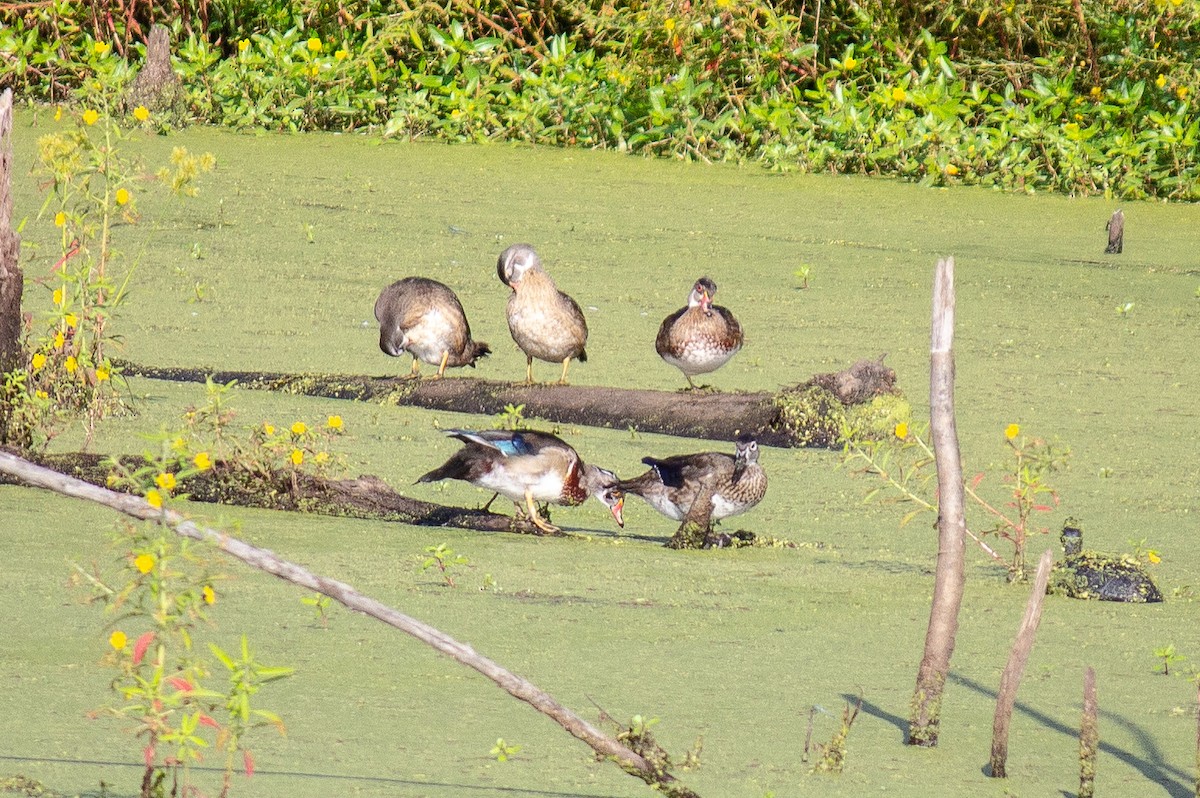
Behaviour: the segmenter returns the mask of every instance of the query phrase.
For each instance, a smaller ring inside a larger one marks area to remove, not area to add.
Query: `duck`
[[[375,315],[380,325],[380,349],[386,354],[397,357],[408,351],[413,357],[412,369],[409,378],[419,378],[420,361],[439,367],[435,378],[442,378],[447,367],[475,366],[477,360],[490,354],[491,350],[487,343],[473,340],[463,307],[453,290],[441,282],[423,277],[413,276],[394,282],[382,291],[375,304]]]
[[[522,503],[529,519],[540,530],[549,534],[558,534],[562,531],[541,517],[534,503],[545,502],[568,506],[580,505],[589,496],[594,496],[609,509],[619,527],[624,525],[623,514],[624,495],[612,488],[620,481],[612,471],[584,463],[574,448],[553,434],[534,430],[495,430],[475,431],[451,428],[446,434],[465,443],[443,465],[421,476],[416,483],[426,483],[449,479],[462,480],[505,496],[516,504],[518,516],[522,514]]]
[[[713,490],[710,522],[741,514],[756,506],[765,496],[768,482],[766,474],[759,462],[759,448],[753,436],[743,435],[736,440],[734,456],[719,451],[680,455],[664,458],[645,457],[641,461],[651,469],[633,479],[619,481],[610,492],[637,495],[660,513],[676,521],[683,521],[705,485],[711,483]]]
[[[689,296],[687,305],[664,319],[658,333],[655,346],[657,353],[667,363],[681,370],[688,382],[689,391],[697,387],[691,378],[696,375],[713,372],[729,361],[742,348],[744,338],[741,326],[733,314],[725,307],[712,304],[717,287],[709,277],[702,277],[695,282]]]
[[[526,385],[533,384],[532,365],[534,359],[563,364],[559,385],[566,385],[569,366],[572,359],[587,362],[586,345],[588,329],[584,314],[576,301],[557,288],[552,278],[546,273],[534,248],[528,244],[514,244],[503,251],[497,260],[497,272],[501,281],[513,290],[508,300],[506,313],[511,336],[527,358]]]

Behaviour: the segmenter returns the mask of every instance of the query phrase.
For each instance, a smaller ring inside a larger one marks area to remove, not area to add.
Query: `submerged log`
[[[307,512],[322,515],[399,522],[420,526],[456,527],[484,531],[541,534],[530,521],[483,510],[451,507],[404,497],[375,476],[361,476],[356,479],[329,479],[297,472],[294,483],[292,474],[277,472],[268,480],[249,477],[222,463],[216,463],[213,468],[190,477],[180,487],[190,500],[264,509]],[[94,485],[106,487],[111,471],[107,456],[88,453],[66,453],[27,458],[45,467]],[[122,463],[133,469],[146,464],[142,457],[121,457]],[[15,483],[12,479],[0,475],[0,483]]]
[[[319,397],[388,403],[437,410],[488,415],[502,414],[507,406],[524,405],[524,415],[558,423],[627,429],[685,437],[732,441],[745,432],[755,435],[760,444],[782,447],[839,448],[847,422],[869,436],[886,435],[909,409],[895,388],[895,372],[880,359],[860,361],[842,372],[817,375],[807,382],[773,393],[672,392],[589,386],[527,385],[468,378],[415,380],[406,378],[234,371],[220,371],[203,368],[161,368],[126,362],[119,365],[124,375],[187,382],[237,382],[240,387]]]

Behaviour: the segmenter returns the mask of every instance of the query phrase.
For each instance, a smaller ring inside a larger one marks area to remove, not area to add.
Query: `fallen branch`
[[[507,405],[524,405],[524,415],[554,422],[658,433],[683,437],[733,441],[744,432],[755,435],[761,446],[834,448],[841,446],[841,432],[850,408],[878,396],[896,394],[894,371],[878,360],[861,360],[842,372],[814,376],[810,381],[775,393],[672,392],[590,386],[527,385],[470,378],[416,380],[387,377],[223,371],[201,368],[160,368],[125,362],[118,364],[124,375],[185,382],[237,382],[240,387],[335,399],[382,402],[438,410],[488,415],[503,413]]]
[[[173,510],[153,508],[141,498],[108,490],[40,466],[6,452],[0,452],[0,472],[12,475],[28,485],[100,504],[132,517],[162,524],[180,536],[210,543],[229,555],[252,567],[304,588],[328,596],[352,610],[374,618],[398,629],[486,676],[504,690],[552,719],[568,732],[588,745],[601,757],[614,760],[621,768],[673,798],[699,798],[668,773],[663,772],[637,753],[593,726],[531,683],[435,628],[358,592],[349,584],[315,574],[270,552],[213,529],[199,526]]]

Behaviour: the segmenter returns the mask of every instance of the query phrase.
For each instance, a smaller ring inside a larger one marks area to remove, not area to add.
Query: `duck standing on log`
[[[623,495],[612,490],[619,480],[613,472],[584,463],[573,447],[551,433],[528,430],[509,431],[497,430],[476,431],[452,429],[445,433],[465,443],[444,465],[421,476],[416,482],[423,483],[449,479],[463,480],[503,495],[515,502],[520,516],[523,502],[530,521],[543,532],[557,535],[561,530],[544,520],[535,506],[534,502],[546,502],[569,506],[579,505],[591,494],[608,507],[618,525],[623,526]]]
[[[652,468],[637,478],[617,482],[617,491],[638,495],[660,513],[676,521],[683,521],[705,485],[711,484],[713,492],[711,522],[746,512],[761,501],[767,489],[767,476],[758,461],[759,450],[756,439],[744,434],[737,439],[735,455],[717,452],[678,455],[661,459],[646,457],[641,460]]]
[[[500,254],[497,265],[499,279],[512,289],[507,306],[507,318],[511,335],[518,346],[527,356],[526,384],[533,384],[532,363],[534,358],[563,365],[559,385],[567,384],[568,367],[572,359],[587,362],[585,347],[588,335],[587,323],[580,307],[571,297],[559,290],[543,268],[539,257],[531,245],[515,244]]]
[[[691,379],[695,375],[713,372],[730,360],[743,346],[743,334],[739,322],[727,308],[712,304],[717,287],[711,279],[702,276],[695,284],[689,296],[687,305],[663,320],[656,341],[656,351],[665,362],[681,370],[688,382],[689,390],[697,387]]]
[[[447,367],[475,366],[476,361],[492,352],[487,343],[472,340],[470,328],[461,304],[453,290],[438,281],[422,277],[407,277],[390,285],[380,294],[375,305],[375,315],[380,325],[380,349],[388,355],[398,357],[407,352],[414,356],[410,378],[418,378],[420,361],[439,366],[435,378],[442,378]]]

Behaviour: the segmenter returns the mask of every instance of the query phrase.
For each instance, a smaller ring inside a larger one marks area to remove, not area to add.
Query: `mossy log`
[[[300,511],[332,516],[400,522],[420,526],[456,527],[481,531],[541,534],[535,526],[526,520],[478,509],[458,508],[407,498],[373,475],[354,479],[329,479],[307,474],[296,474],[294,484],[291,474],[279,472],[269,479],[249,478],[220,462],[211,469],[189,477],[180,487],[191,500],[238,506],[290,511]],[[38,464],[91,484],[107,487],[110,469],[106,464],[107,456],[88,453],[66,453],[27,458]],[[131,470],[145,464],[144,458],[130,456],[120,458]],[[0,475],[0,482],[20,484],[14,480]]]
[[[507,405],[524,405],[524,416],[558,423],[627,429],[692,438],[733,441],[743,432],[755,435],[760,444],[782,447],[840,447],[846,423],[869,436],[883,436],[909,415],[909,407],[895,389],[895,372],[879,360],[862,360],[842,372],[817,375],[805,383],[773,393],[672,392],[590,386],[526,385],[471,378],[429,379],[212,370],[204,368],[160,368],[126,362],[119,365],[124,375],[166,380],[202,382],[209,378],[223,384],[236,380],[240,387],[319,397],[388,403],[436,410],[492,415],[504,412]]]

